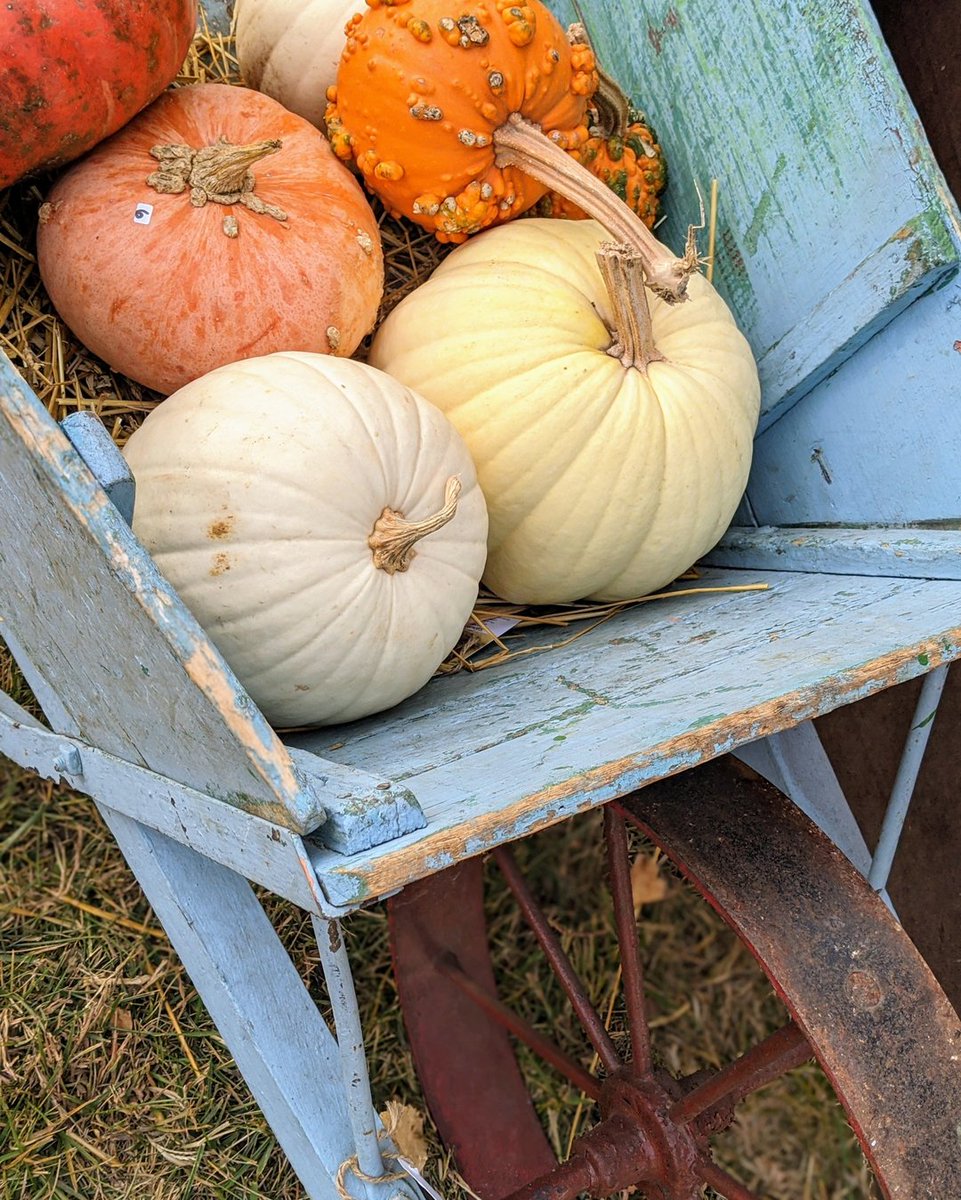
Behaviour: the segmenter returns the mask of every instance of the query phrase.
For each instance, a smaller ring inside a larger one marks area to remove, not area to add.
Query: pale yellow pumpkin
[[[596,223],[530,219],[491,229],[454,250],[426,282],[393,310],[376,335],[369,361],[423,394],[453,421],[472,453],[490,513],[489,555],[484,580],[494,592],[515,602],[554,603],[582,598],[621,599],[642,595],[667,584],[708,550],[727,528],[746,484],[759,406],[759,380],[750,348],[715,289],[698,273],[689,278],[689,299],[672,305],[641,287],[638,263],[621,270],[620,307],[616,309],[596,258],[606,234]],[[631,330],[650,303],[650,330]],[[619,337],[622,349],[609,353]]]

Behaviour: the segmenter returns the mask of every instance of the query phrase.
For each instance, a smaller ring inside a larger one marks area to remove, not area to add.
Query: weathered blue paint
[[[755,517],[761,524],[815,526],[840,524],[905,526],[920,523],[952,523],[961,530],[961,370],[961,282],[956,282],[920,299],[757,440],[748,493]]]
[[[284,826],[249,813],[86,744],[76,742],[43,727],[0,692],[0,753],[46,778],[61,779],[105,805],[153,829],[286,898],[306,910],[320,914],[331,912],[313,875],[301,838]]]
[[[9,643],[43,704],[49,697],[57,710],[46,715],[63,732],[75,733],[106,751],[301,831],[317,826],[324,811],[297,776],[279,740],[105,494],[93,474],[5,357],[0,356],[0,577],[0,611]]]
[[[340,1164],[356,1152],[342,1085],[339,1048],[248,883],[240,875],[112,810],[102,808],[104,817],[280,1144],[301,1181],[310,1200],[340,1200],[335,1181]],[[353,1194],[373,1200],[391,1200],[398,1184],[359,1184]]]
[[[870,884],[878,891],[886,887],[932,728],[947,677],[947,665],[931,671],[923,681],[911,725],[896,775],[868,876]]]
[[[333,1014],[343,1084],[354,1141],[357,1151],[357,1166],[365,1173],[374,1177],[384,1175],[384,1164],[378,1142],[377,1122],[372,1100],[364,1046],[364,1038],[350,964],[343,938],[343,932],[339,921],[314,918],[312,923]]]
[[[762,428],[788,409],[925,291],[942,283],[958,266],[953,210],[945,202],[943,180],[868,5],[840,0],[812,0],[804,5],[731,0],[722,9],[710,0],[579,0],[600,60],[650,116],[668,160],[670,181],[665,200],[667,219],[657,232],[675,250],[682,248],[687,225],[700,221],[697,187],[706,198],[712,177],[720,182],[714,282],[730,303],[758,358],[762,382]],[[575,19],[570,0],[557,0],[551,5],[564,21]]]
[[[755,570],[772,570],[854,575],[961,580],[961,529],[865,528],[850,529],[751,527],[732,527],[702,562],[707,565]]]
[[[62,429],[127,524],[132,525],[135,500],[135,481],[124,457],[100,420],[93,412],[79,411],[68,415],[61,423]]]
[[[769,581],[770,591],[679,597],[620,614],[560,650],[528,655],[490,671],[438,679],[392,712],[350,726],[296,735],[296,744],[349,765],[363,764],[413,788],[428,820],[426,829],[345,860],[306,844],[329,902],[344,904],[378,895],[452,861],[525,834],[659,778],[784,729],[954,659],[961,651],[961,582],[704,569],[703,585]],[[550,644],[551,630],[525,635],[525,645]],[[596,699],[586,701],[582,686],[589,687]]]
[[[426,819],[415,795],[410,789],[376,777],[358,769],[321,759],[307,751],[291,747],[289,752],[296,769],[302,773],[310,790],[322,800],[326,816],[323,824],[312,834],[330,850],[347,855],[359,852],[424,827]]]

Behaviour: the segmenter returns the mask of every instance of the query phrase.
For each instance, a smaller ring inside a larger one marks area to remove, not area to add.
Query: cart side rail
[[[69,440],[7,360],[0,354],[0,619],[0,634],[15,656],[54,730],[302,833],[317,826],[325,815],[312,789],[295,768],[288,753],[220,655],[157,568]]]

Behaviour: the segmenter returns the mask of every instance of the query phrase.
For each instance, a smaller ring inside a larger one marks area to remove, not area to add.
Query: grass
[[[0,1196],[5,1200],[232,1200],[258,1197],[298,1200],[304,1195],[183,969],[89,800],[30,776],[2,760],[0,776]],[[707,906],[662,866],[668,884],[665,898],[645,906],[639,928],[654,1009],[655,1055],[675,1072],[721,1064],[783,1022],[783,1011],[754,961]],[[775,1084],[744,1108],[734,1128],[718,1139],[721,1160],[747,1183],[783,1200],[852,1200],[870,1195],[867,1171],[826,1081],[812,1065]],[[520,855],[595,1003],[610,1019],[616,1043],[624,1039],[609,914],[597,884],[602,875],[596,818],[586,816],[549,831],[520,848]],[[425,1111],[406,1042],[391,972],[385,914],[380,905],[350,917],[346,928],[364,1019],[375,1099],[382,1108],[391,1098]],[[554,982],[542,970],[533,940],[495,876],[490,877],[490,925],[503,995],[587,1063],[590,1059]],[[559,1152],[593,1119],[578,1095],[528,1054],[522,1056],[545,1127]],[[265,897],[265,904],[296,965],[324,1011],[325,1000],[308,919],[290,905]],[[455,1200],[467,1197],[428,1120],[429,1177]]]

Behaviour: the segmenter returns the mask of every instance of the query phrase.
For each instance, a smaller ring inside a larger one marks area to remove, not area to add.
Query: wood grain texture
[[[772,525],[909,525],[919,523],[945,523],[961,530],[961,407],[956,399],[961,392],[961,283],[953,280],[948,286],[923,297],[875,337],[756,441],[748,494],[757,522]]]
[[[236,874],[160,834],[105,808],[102,814],[290,1162],[311,1200],[339,1200],[334,1180],[339,1166],[354,1150],[336,1043],[248,883]],[[370,1200],[387,1200],[397,1186],[371,1185]]]
[[[804,4],[732,0],[721,9],[709,0],[580,0],[600,60],[650,116],[668,160],[670,181],[664,204],[669,216],[658,232],[677,251],[688,225],[700,221],[697,188],[707,197],[712,177],[719,180],[718,240],[714,281],[731,305],[756,354],[762,378],[762,428],[784,412],[928,288],[944,282],[958,265],[956,218],[945,200],[943,180],[868,5],[856,0],[813,0]],[[564,21],[574,19],[569,0],[557,0],[552,6]]]
[[[77,741],[45,729],[0,693],[0,753],[44,777],[64,782],[127,817],[137,821],[287,899],[303,909],[319,915],[331,911],[320,892],[299,836],[283,826],[263,819]]]
[[[961,196],[961,123],[957,119],[961,107],[961,72],[957,69],[961,58],[961,14],[956,0],[913,0],[909,6],[902,0],[873,0],[872,7],[879,21],[886,41],[894,56],[901,74],[922,119],[926,133],[955,196]]]
[[[732,527],[703,561],[707,565],[755,570],[797,571],[864,576],[961,580],[961,530],[934,530],[907,528],[831,529],[820,528]]]
[[[345,861],[319,850],[310,852],[327,896],[332,903],[347,903],[376,894],[670,774],[924,672],[957,656],[961,642],[961,583],[705,570],[704,585],[767,581],[771,591],[693,596],[643,607],[607,621],[563,649],[520,658],[488,671],[434,680],[421,693],[380,718],[292,739],[324,756],[348,763],[360,762],[413,790],[429,822],[425,830]],[[548,642],[550,634],[529,634],[530,645]]]
[[[76,451],[4,357],[0,359],[0,576],[0,613],[27,668],[56,699],[57,711],[46,715],[65,732],[74,732],[105,751],[295,829],[314,828],[324,813],[296,773],[279,740],[124,522]]]
[[[135,481],[123,455],[96,414],[82,410],[70,414],[61,423],[62,429],[127,524],[132,525],[135,500]]]

